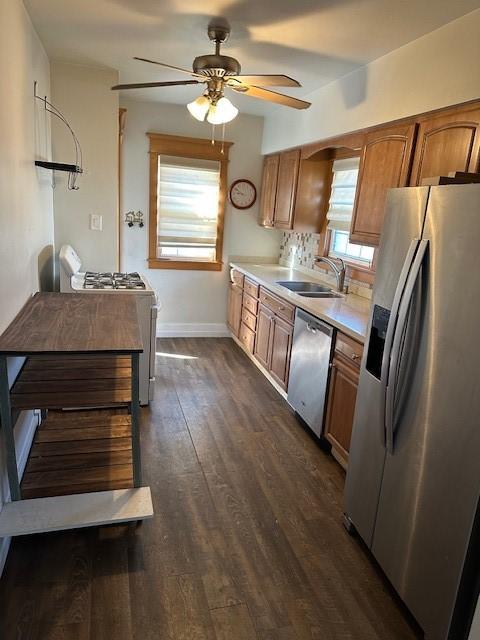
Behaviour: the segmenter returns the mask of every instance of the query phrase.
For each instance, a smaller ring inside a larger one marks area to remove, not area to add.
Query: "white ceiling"
[[[192,0],[23,0],[51,59],[109,67],[119,70],[121,83],[189,79],[181,74],[131,59],[134,55],[153,59],[190,69],[194,56],[213,53],[213,47],[206,34],[206,27],[212,17],[223,16],[230,22],[233,33],[221,52],[239,59],[244,74],[285,73],[300,81],[302,88],[284,91],[299,97],[479,7],[480,0],[335,0],[213,0],[201,2]],[[201,93],[198,87],[175,87],[171,88],[124,91],[123,96],[135,99],[184,104]],[[276,107],[255,99],[233,93],[233,101],[243,112],[263,114]]]

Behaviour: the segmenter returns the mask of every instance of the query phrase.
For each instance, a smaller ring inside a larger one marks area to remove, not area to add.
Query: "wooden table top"
[[[64,353],[131,353],[144,351],[137,315],[136,296],[128,294],[116,294],[48,293],[37,293],[30,298],[11,323],[0,337],[0,354],[7,355],[49,354]]]

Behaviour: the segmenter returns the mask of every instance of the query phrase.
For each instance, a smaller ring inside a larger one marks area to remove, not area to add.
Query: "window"
[[[214,261],[215,256],[219,199],[220,163],[216,161],[174,157],[158,155],[157,217],[157,258],[168,257]]]
[[[349,242],[349,232],[333,230],[331,237],[329,255],[336,257],[340,257],[344,259],[352,259],[370,265],[373,259],[374,253],[374,248],[365,245],[353,244]]]
[[[149,232],[150,238],[149,267],[154,268],[220,270],[222,265],[222,247],[227,165],[229,143],[224,143],[224,154],[219,145],[212,145],[210,140],[195,139],[157,134],[148,134],[150,138],[150,215]]]
[[[330,232],[330,237],[328,249],[328,256],[338,257],[369,267],[373,261],[374,253],[374,247],[349,243],[349,235],[354,203],[359,164],[359,157],[335,160],[333,164],[333,176],[329,207],[327,214],[327,228]]]

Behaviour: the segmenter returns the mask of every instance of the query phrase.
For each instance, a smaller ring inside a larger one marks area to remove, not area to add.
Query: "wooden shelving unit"
[[[21,493],[24,498],[34,498],[133,487],[133,465],[131,435],[131,416],[127,413],[117,414],[108,409],[97,411],[73,411],[49,412],[47,417],[37,431],[21,485]]]
[[[32,523],[25,522],[25,504],[14,511],[16,502],[29,502],[33,518],[37,515],[43,499],[48,501],[49,523],[45,531],[94,524],[102,521],[98,508],[109,514],[108,523],[153,516],[149,487],[141,487],[138,380],[139,357],[142,347],[136,314],[136,301],[129,295],[88,294],[37,294],[32,297],[0,338],[0,413],[4,442],[7,453],[7,468],[12,502],[0,514],[0,536],[32,532]],[[12,414],[25,409],[40,409],[44,418],[36,434],[20,487],[15,452]],[[26,356],[24,364],[11,389],[8,384],[7,356]],[[93,502],[97,511],[88,511],[88,496],[100,491]],[[15,533],[10,533],[14,519],[25,524]],[[54,497],[69,496],[70,501],[61,500],[56,511]],[[84,520],[78,514],[78,507],[86,510]]]

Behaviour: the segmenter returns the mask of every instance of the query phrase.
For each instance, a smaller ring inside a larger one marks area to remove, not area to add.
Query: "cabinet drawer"
[[[338,332],[337,335],[335,345],[335,353],[340,354],[351,362],[354,366],[358,368],[360,367],[363,350],[363,345],[362,345],[345,334]]]
[[[240,272],[235,269],[231,268],[233,269],[230,269],[230,279],[232,283],[236,284],[242,288],[244,284],[244,280],[245,276]]]
[[[270,293],[262,287],[260,287],[260,302],[280,317],[292,323],[293,323],[295,314],[295,307]]]
[[[244,292],[243,295],[243,307],[247,309],[249,311],[254,315],[256,316],[258,303],[256,299]]]
[[[255,333],[247,326],[242,322],[240,328],[239,338],[241,342],[242,342],[249,352],[253,354],[255,338]]]
[[[255,282],[245,277],[244,282],[244,291],[250,295],[255,298],[258,298],[259,290],[259,285]]]
[[[256,316],[249,311],[244,307],[243,306],[242,313],[242,322],[249,328],[253,331],[257,330],[256,329],[256,323],[257,319]]]

